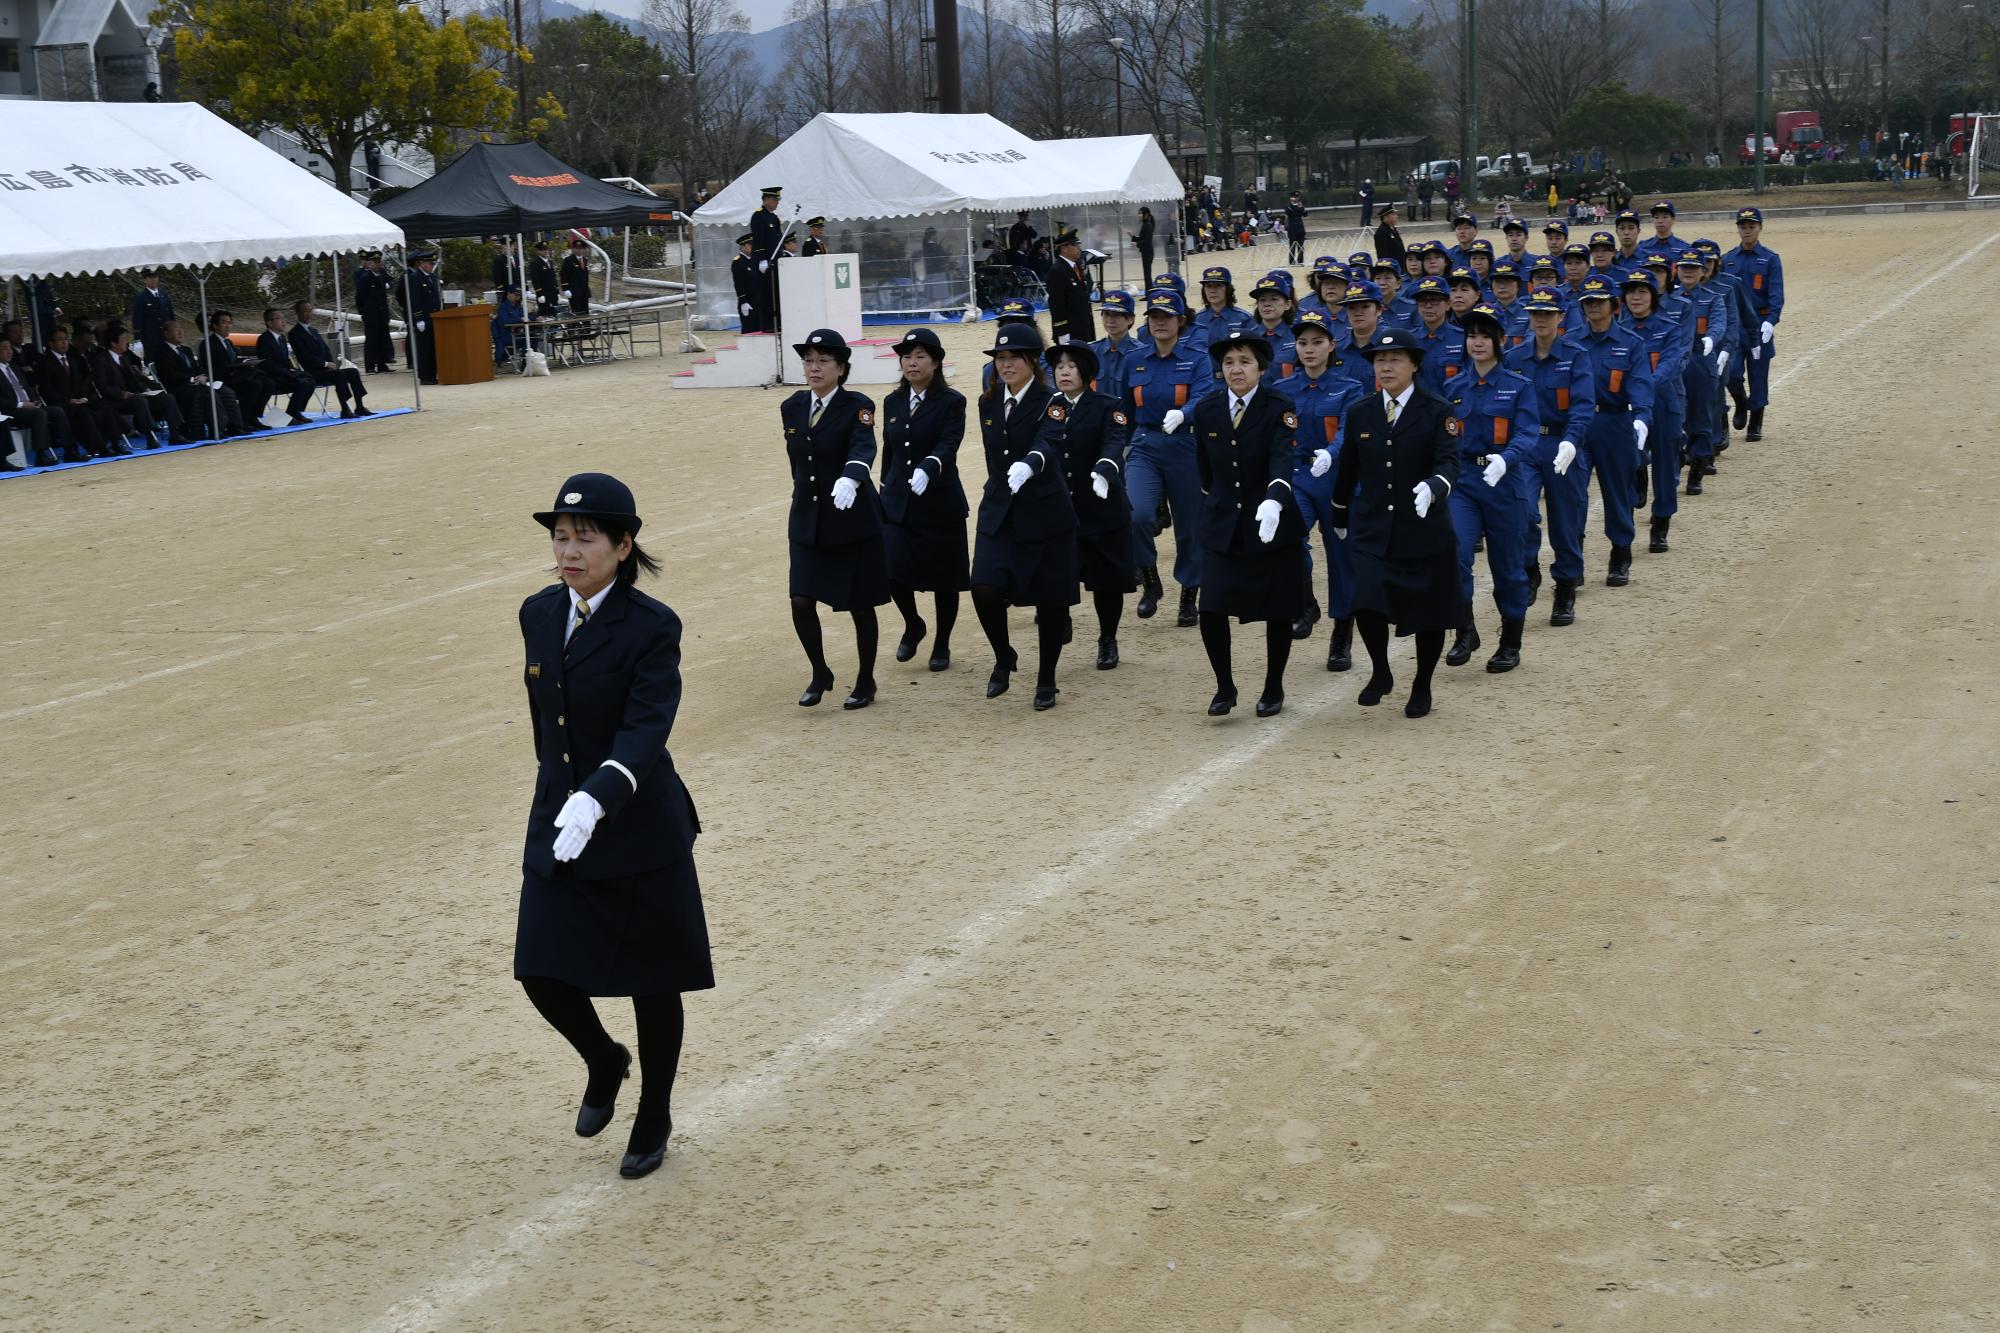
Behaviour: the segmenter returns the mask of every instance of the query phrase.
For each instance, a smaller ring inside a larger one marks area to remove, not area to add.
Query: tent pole
[[[965,216],[966,257],[968,290],[966,307],[967,317],[965,322],[975,322],[977,318],[977,262],[971,212],[967,209]]]
[[[331,258],[331,267],[333,279],[335,318],[334,325],[337,332],[337,340],[338,356],[344,359],[348,357],[347,337],[348,333],[342,303],[342,290],[340,280],[340,257],[337,251]]]
[[[402,266],[405,303],[405,336],[406,350],[412,380],[415,410],[421,411],[421,386],[420,369],[416,352],[416,326],[419,318],[413,307],[413,294],[409,276],[409,264],[407,243],[398,247]]]
[[[211,335],[206,288],[209,269],[202,269],[195,272],[198,288],[198,295],[201,312],[201,337],[205,362],[209,363],[207,378],[210,403],[210,425],[218,442],[222,437],[222,424],[219,411],[219,394],[213,356],[208,355],[207,337]],[[260,417],[258,424],[261,429],[262,422]]]
[[[698,294],[694,285],[690,283],[689,267],[692,256],[692,219],[682,210],[677,215],[684,239],[682,246],[681,278],[684,319],[684,338],[680,350],[684,353],[697,353],[707,350],[694,333],[694,320]]]
[[[29,311],[31,334],[38,353],[45,345],[45,335],[40,328],[38,302],[35,295],[34,285],[38,279],[36,275],[30,275],[24,283]]]
[[[623,277],[630,279],[630,251],[631,229],[629,225],[624,228],[623,235],[623,250],[622,263]]]

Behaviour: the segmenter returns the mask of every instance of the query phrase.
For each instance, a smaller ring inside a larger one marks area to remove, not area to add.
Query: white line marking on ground
[[[247,644],[35,704],[24,705],[0,713],[0,724],[82,702],[87,702],[155,681],[225,662],[281,644],[294,643],[299,635],[327,634],[396,615],[427,604],[547,571],[547,565],[540,563],[403,601],[375,606],[363,612],[299,631],[278,631]],[[710,519],[666,532],[665,537],[677,537],[726,523],[735,523],[751,515],[790,505],[788,497],[725,516]]]
[[[894,976],[870,990],[856,1004],[752,1066],[743,1076],[698,1097],[675,1125],[694,1137],[719,1132],[751,1114],[824,1058],[838,1053],[885,1023],[906,1004],[967,964],[1037,907],[1061,895],[1110,862],[1345,695],[1345,680],[1314,701],[1288,710],[1277,723],[1258,722],[1256,734],[1158,790],[1149,801],[1118,824],[1094,836],[1083,853],[1004,894],[941,941],[953,954],[942,958],[930,949],[909,959]],[[500,1242],[394,1307],[366,1327],[368,1333],[423,1333],[443,1327],[470,1303],[503,1284],[551,1243],[582,1228],[600,1207],[621,1197],[631,1198],[634,1187],[603,1182],[573,1187],[512,1228]]]

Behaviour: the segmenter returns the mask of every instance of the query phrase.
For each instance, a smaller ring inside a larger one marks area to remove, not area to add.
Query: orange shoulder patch
[[[858,419],[860,423],[865,426],[872,426],[875,420],[873,410],[863,408],[858,413]]]
[[[1065,406],[1058,402],[1052,402],[1049,406],[1046,414],[1048,419],[1059,422],[1065,420],[1067,414]]]
[[[1299,423],[1299,419],[1295,413],[1291,411],[1286,411],[1283,416],[1284,425],[1289,429],[1297,429]]]
[[[1448,434],[1455,437],[1461,434],[1462,427],[1460,420],[1456,416],[1448,415],[1446,421],[1446,429]]]
[[[1120,410],[1115,410],[1111,412],[1111,417],[1114,423],[1121,426],[1129,426],[1130,422],[1128,416]]]

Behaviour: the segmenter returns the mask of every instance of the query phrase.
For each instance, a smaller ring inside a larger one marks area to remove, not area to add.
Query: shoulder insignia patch
[[[1446,428],[1448,434],[1455,437],[1461,434],[1462,428],[1460,420],[1455,416],[1448,415],[1446,419]]]
[[[874,414],[872,410],[868,409],[861,409],[858,413],[858,419],[860,423],[865,426],[872,426],[874,423]]]
[[[1299,424],[1299,420],[1295,412],[1290,411],[1286,411],[1283,416],[1284,425],[1289,429],[1296,429]]]
[[[1066,418],[1067,413],[1063,404],[1052,402],[1047,409],[1047,417],[1051,420],[1060,422]]]
[[[1120,410],[1115,410],[1110,414],[1114,423],[1121,426],[1129,426],[1129,419],[1125,413]]]

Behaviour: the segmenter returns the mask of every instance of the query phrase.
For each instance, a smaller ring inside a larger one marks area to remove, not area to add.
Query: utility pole
[[[1476,52],[1476,0],[1463,0],[1462,78],[1464,113],[1461,124],[1460,167],[1461,204],[1468,207],[1478,200],[1476,180],[1477,109]]]
[[[1755,50],[1756,72],[1755,101],[1755,121],[1752,138],[1752,148],[1754,167],[1753,191],[1761,196],[1765,188],[1765,159],[1764,142],[1768,75],[1766,56],[1766,0],[1756,0],[1756,27]]]
[[[1878,33],[1882,51],[1880,71],[1881,77],[1881,124],[1886,129],[1889,123],[1890,93],[1890,77],[1889,0],[1880,0]]]
[[[526,61],[521,0],[512,0],[512,20],[517,99],[517,114],[520,136],[524,142],[528,137],[528,108],[529,98],[525,78]]]
[[[1203,54],[1203,117],[1204,139],[1204,173],[1223,177],[1218,160],[1216,102],[1216,85],[1217,77],[1215,52],[1216,24],[1215,7],[1219,0],[1203,0],[1202,13],[1204,49]]]

